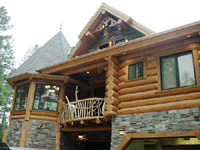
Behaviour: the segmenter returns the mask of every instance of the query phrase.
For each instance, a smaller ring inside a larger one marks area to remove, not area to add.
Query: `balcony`
[[[84,124],[84,121],[89,121],[87,120],[93,121],[91,120],[96,120],[96,123],[99,124],[101,119],[105,119],[104,115],[103,117],[104,112],[104,108],[105,102],[104,98],[86,98],[88,99],[78,100],[74,102],[68,102],[67,104],[63,104],[62,108],[61,117],[61,123],[64,124],[69,124],[73,125],[75,122],[79,122],[80,124]]]

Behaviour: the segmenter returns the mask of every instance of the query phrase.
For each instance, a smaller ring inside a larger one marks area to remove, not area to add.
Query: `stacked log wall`
[[[118,107],[119,110],[117,111],[118,115],[140,113],[153,112],[182,109],[200,107],[200,88],[199,84],[200,60],[200,50],[199,45],[200,44],[196,43],[191,45],[182,45],[173,49],[171,49],[176,44],[169,45],[170,49],[165,49],[164,50],[157,48],[155,49],[155,53],[150,53],[152,54],[145,55],[140,58],[136,55],[132,54],[133,57],[128,56],[126,60],[124,56],[121,60],[121,64],[119,66],[119,74],[118,79],[119,83],[118,86],[120,89],[118,92],[119,96],[118,98],[119,102]],[[166,56],[174,53],[178,53],[182,51],[186,51],[189,50],[193,50],[194,62],[197,84],[198,85],[187,87],[168,90],[161,90],[160,72],[160,58],[163,54]],[[142,61],[144,64],[144,77],[131,80],[128,80],[128,65],[137,63]],[[173,50],[175,49],[179,49],[178,52]],[[142,52],[145,54],[148,52]]]
[[[119,74],[118,69],[119,60],[115,57],[110,57],[106,58],[106,60],[108,63],[108,69],[106,75],[107,79],[106,80],[106,90],[105,97],[106,95],[105,102],[105,106],[104,111],[105,109],[104,116],[113,116],[117,115],[118,108],[117,105],[119,104],[119,100],[118,99],[119,95],[118,92],[120,88],[119,89],[118,82],[119,84],[118,78]]]

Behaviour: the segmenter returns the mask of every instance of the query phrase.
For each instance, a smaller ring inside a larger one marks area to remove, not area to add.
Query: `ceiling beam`
[[[93,34],[89,31],[87,31],[85,35],[87,36],[85,37],[87,37],[94,41],[94,42],[98,42],[100,40],[98,38],[93,35],[95,34]]]

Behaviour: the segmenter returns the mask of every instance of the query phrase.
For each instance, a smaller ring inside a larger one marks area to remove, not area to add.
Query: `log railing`
[[[61,123],[65,123],[69,122],[85,120],[89,119],[102,117],[104,113],[104,98],[90,98],[88,99],[78,100],[74,102],[71,102],[67,104],[64,104],[62,108],[61,117]]]

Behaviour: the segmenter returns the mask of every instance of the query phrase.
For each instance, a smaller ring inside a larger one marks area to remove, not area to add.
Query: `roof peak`
[[[44,67],[67,60],[69,58],[68,54],[71,48],[69,44],[65,38],[62,32],[63,31],[60,31],[55,35],[48,41],[37,51],[31,56],[20,66],[7,78],[9,78],[25,73],[34,73],[38,74],[39,73],[37,70]]]

